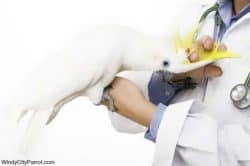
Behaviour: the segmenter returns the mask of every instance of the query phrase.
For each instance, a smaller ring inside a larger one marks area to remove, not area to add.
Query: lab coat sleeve
[[[146,128],[141,125],[126,118],[116,113],[108,112],[111,123],[115,130],[120,131],[118,132],[132,133],[136,133],[145,132],[146,130]],[[141,91],[148,100],[148,84],[150,80],[152,73],[153,72],[137,71],[125,71],[127,72],[122,72],[117,75],[120,77],[122,77],[127,79],[133,82]]]

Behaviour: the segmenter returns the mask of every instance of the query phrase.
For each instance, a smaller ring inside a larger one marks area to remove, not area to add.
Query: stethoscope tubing
[[[241,110],[245,110],[249,108],[250,108],[250,102],[249,100],[249,104],[245,106],[244,107],[242,103],[246,98],[247,100],[248,92],[249,90],[250,92],[250,87],[245,84],[236,84],[232,89],[230,93],[230,97],[233,104],[237,109]],[[223,22],[222,23],[222,19],[219,14],[215,14],[215,19],[214,34],[213,36],[214,40],[218,42],[220,40],[219,37],[220,30]],[[246,91],[246,93],[242,99],[237,101],[233,99],[233,98],[232,94],[235,89],[236,91],[237,86],[244,86]],[[217,4],[216,2],[212,7],[206,10],[202,15],[199,21],[199,28],[205,20],[208,15],[213,11],[218,12],[219,6],[218,2]],[[205,99],[208,82],[208,78],[205,78],[205,82],[203,95],[202,100],[203,102]],[[250,81],[250,73],[247,80],[249,83]],[[199,29],[197,32],[198,33]],[[197,36],[196,34],[196,36],[195,39]]]

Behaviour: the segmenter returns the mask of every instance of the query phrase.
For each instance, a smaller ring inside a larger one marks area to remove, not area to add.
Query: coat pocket
[[[246,146],[244,148],[240,153],[238,152],[237,152],[238,154],[236,154],[237,158],[237,162],[239,166],[250,166],[250,144],[247,145],[246,143]]]
[[[217,151],[217,123],[211,118],[205,115],[201,114],[190,114],[186,120],[181,134],[179,138],[178,143],[177,145],[182,147],[191,148],[194,150],[202,151],[210,153],[216,153]]]
[[[183,129],[178,142],[177,145],[177,149],[175,155],[175,161],[181,161],[180,165],[187,166],[218,166],[217,143],[217,125],[215,121],[209,117],[206,116],[201,114],[191,114],[193,115],[189,115],[185,122]]]
[[[250,160],[238,160],[238,166],[250,166]]]
[[[250,136],[249,129],[241,125],[227,125],[223,128],[226,133],[228,141],[227,143],[234,155],[236,160],[237,160],[237,165],[240,166],[250,166]]]

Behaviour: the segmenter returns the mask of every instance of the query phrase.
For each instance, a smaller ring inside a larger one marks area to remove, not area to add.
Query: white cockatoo
[[[37,112],[53,108],[57,111],[65,103],[79,96],[85,96],[89,98],[92,103],[96,105],[100,103],[103,94],[104,88],[108,86],[114,78],[118,72],[125,70],[143,70],[147,71],[162,70],[166,70],[169,68],[170,64],[168,57],[169,50],[164,40],[143,34],[135,31],[127,27],[112,25],[107,26],[101,26],[87,32],[81,33],[67,41],[60,50],[56,53],[47,57],[29,76],[27,80],[20,86],[20,91],[17,92],[15,104],[13,107],[15,118],[19,119],[26,113],[31,110]]]
[[[19,92],[17,92],[16,100],[12,102],[12,115],[17,119],[21,117],[29,111],[33,111],[33,115],[30,121],[26,136],[30,137],[37,128],[39,119],[39,112],[54,109],[48,122],[54,118],[56,114],[64,104],[79,96],[86,96],[95,104],[99,104],[103,95],[104,88],[108,86],[114,78],[118,72],[125,70],[141,70],[148,71],[165,70],[175,73],[185,72],[205,65],[211,62],[203,61],[186,65],[183,61],[188,59],[184,56],[176,55],[174,46],[170,40],[161,39],[135,31],[127,27],[111,25],[109,26],[102,26],[87,32],[79,34],[67,42],[61,50],[55,54],[51,55],[39,66],[34,70],[28,80],[22,84]],[[30,140],[26,140],[27,145]],[[40,126],[44,124],[43,122]]]
[[[93,104],[99,104],[102,98],[104,88],[108,86],[114,78],[118,72],[125,70],[165,70],[169,67],[168,50],[167,44],[164,40],[141,33],[135,31],[127,27],[112,25],[107,25],[98,27],[89,31],[77,34],[76,36],[68,40],[58,52],[47,57],[40,65],[35,68],[25,81],[21,84],[19,89],[16,93],[14,100],[11,103],[10,115],[14,122],[20,120],[27,112],[32,111],[32,115],[27,125],[27,129],[21,142],[21,148],[24,153],[28,153],[32,147],[31,143],[39,130],[45,123],[44,113],[52,112],[49,123],[64,104],[79,96],[87,96]]]

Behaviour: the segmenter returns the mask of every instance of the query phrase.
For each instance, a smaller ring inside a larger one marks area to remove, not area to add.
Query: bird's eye
[[[169,62],[166,60],[163,61],[163,66],[165,67],[169,66]]]

